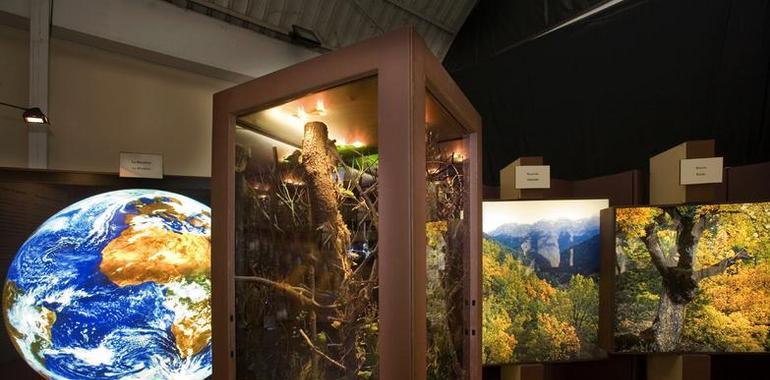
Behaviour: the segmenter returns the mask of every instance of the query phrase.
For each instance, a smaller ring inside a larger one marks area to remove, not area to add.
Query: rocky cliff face
[[[547,232],[542,234],[538,234],[536,233],[526,237],[524,242],[520,245],[522,251],[526,257],[535,258],[545,261],[545,264],[553,268],[558,268],[561,262],[560,248],[558,236],[552,232]]]
[[[542,271],[564,271],[574,273],[593,273],[598,271],[599,258],[598,249],[599,225],[598,217],[575,220],[542,220],[532,224],[511,223],[502,225],[490,233],[489,237],[509,248],[521,259]]]

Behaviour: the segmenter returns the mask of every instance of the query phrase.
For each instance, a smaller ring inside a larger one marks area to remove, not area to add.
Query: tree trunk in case
[[[340,211],[338,184],[334,181],[337,167],[335,147],[329,139],[327,126],[320,122],[310,122],[305,125],[304,138],[302,144],[302,162],[308,182],[309,195],[312,213],[312,227],[320,232],[319,251],[320,257],[315,258],[317,263],[323,263],[323,267],[315,269],[330,276],[332,284],[324,284],[323,287],[335,292],[343,316],[358,318],[363,311],[350,296],[347,282],[352,275],[351,264],[347,254],[351,244],[351,234]],[[347,378],[355,378],[361,362],[355,353],[343,354],[341,363]],[[355,347],[357,338],[355,324],[339,327],[341,343],[343,347]],[[317,346],[315,334],[311,340]],[[316,356],[312,362],[319,363]]]
[[[311,206],[313,211],[313,225],[322,231],[323,240],[322,245],[328,250],[330,262],[336,262],[336,266],[343,272],[335,278],[335,285],[339,283],[350,274],[351,266],[346,256],[351,240],[351,234],[339,211],[338,194],[338,186],[333,180],[336,166],[329,151],[332,147],[328,137],[327,125],[320,122],[310,122],[305,125],[304,138],[302,144],[302,164],[305,169],[309,182]]]

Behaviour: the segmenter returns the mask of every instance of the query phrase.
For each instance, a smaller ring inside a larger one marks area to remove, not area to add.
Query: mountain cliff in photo
[[[557,283],[569,280],[569,275],[579,273],[587,276],[599,271],[599,225],[598,216],[574,220],[567,219],[549,220],[540,220],[532,224],[512,223],[503,224],[489,233],[488,237],[511,250],[514,256],[526,264],[532,266],[540,273]],[[568,276],[558,276],[563,274]]]

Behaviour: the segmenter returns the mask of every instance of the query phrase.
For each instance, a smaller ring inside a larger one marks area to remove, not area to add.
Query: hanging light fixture
[[[13,108],[19,109],[24,111],[22,115],[25,122],[29,124],[49,124],[49,121],[46,115],[40,108],[36,107],[27,108],[7,103],[0,102],[0,104],[8,107]]]

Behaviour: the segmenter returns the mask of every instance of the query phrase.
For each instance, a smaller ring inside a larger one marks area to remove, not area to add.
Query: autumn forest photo
[[[622,208],[616,210],[616,277],[614,335],[615,350],[622,352],[766,352],[770,346],[770,203],[693,206]]]
[[[530,362],[598,359],[604,355],[597,343],[599,293],[599,212],[608,205],[608,200],[559,200],[555,201],[502,201],[484,202],[483,211],[483,311],[482,358],[485,365]]]

